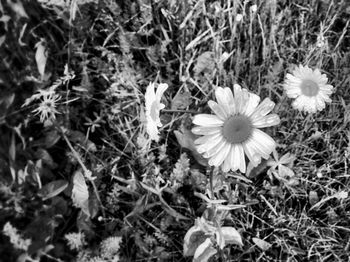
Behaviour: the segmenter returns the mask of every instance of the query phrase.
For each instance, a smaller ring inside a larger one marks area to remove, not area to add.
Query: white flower
[[[159,135],[158,127],[162,127],[162,123],[160,121],[159,114],[160,110],[164,108],[165,106],[164,104],[160,103],[161,98],[163,94],[168,87],[168,85],[166,84],[159,84],[157,89],[155,93],[155,85],[154,83],[150,83],[146,91],[145,96],[146,118],[147,123],[146,126],[147,132],[152,140],[158,141],[159,139]]]
[[[253,14],[254,13],[257,11],[257,5],[255,4],[251,6],[250,5],[250,10]]]
[[[56,104],[61,98],[61,96],[57,94],[53,93],[45,93],[42,97],[41,96],[42,100],[39,105],[36,109],[32,111],[35,115],[40,114],[40,120],[43,124],[46,120],[53,120],[56,118],[55,114],[59,114],[59,113],[56,109]]]
[[[288,97],[295,98],[294,102],[291,104],[294,108],[300,111],[304,111],[310,113],[315,113],[324,109],[326,103],[330,103],[332,101],[329,97],[333,91],[333,86],[328,84],[327,83],[328,79],[326,75],[321,73],[318,69],[312,70],[307,66],[303,67],[302,65],[294,69],[293,74],[287,74],[286,79],[284,84],[284,88]]]
[[[268,159],[275,146],[275,142],[270,136],[258,129],[279,124],[280,120],[276,114],[269,114],[275,105],[271,100],[267,98],[259,105],[260,97],[249,92],[245,89],[241,89],[240,85],[234,84],[234,97],[230,89],[218,87],[215,92],[218,103],[211,100],[207,103],[216,115],[206,114],[200,114],[195,116],[193,120],[194,124],[199,125],[191,130],[195,135],[204,135],[194,141],[197,146],[197,151],[207,158],[210,158],[208,164],[214,166],[222,166],[224,172],[231,170],[235,171],[239,169],[244,174],[246,170],[245,153],[253,166],[257,166],[260,162],[261,158]]]

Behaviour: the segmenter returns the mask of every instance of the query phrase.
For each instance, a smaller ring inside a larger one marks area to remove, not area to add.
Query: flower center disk
[[[248,140],[252,133],[253,129],[252,123],[250,119],[248,117],[241,115],[236,115],[232,116],[226,120],[223,126],[222,133],[223,137],[229,142],[233,144],[236,144],[241,143],[247,140]]]
[[[304,95],[307,96],[311,97],[317,95],[319,91],[319,87],[318,84],[311,80],[307,79],[306,79],[302,81],[301,86],[301,90]]]

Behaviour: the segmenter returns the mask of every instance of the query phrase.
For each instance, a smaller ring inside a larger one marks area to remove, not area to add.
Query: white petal
[[[209,165],[219,166],[223,163],[226,158],[228,153],[229,153],[230,147],[231,146],[230,144],[226,142],[221,150],[208,161]]]
[[[197,114],[199,115],[195,115],[193,121],[194,124],[202,126],[222,126],[224,122],[217,117],[216,115],[204,114]]]
[[[251,141],[254,144],[252,144],[255,148],[255,149],[263,158],[267,159],[273,150],[275,149],[276,145],[275,141],[268,135],[260,130],[258,129],[254,129],[252,134]]]
[[[224,138],[223,138],[221,134],[218,135],[218,136],[213,139],[209,140],[202,144],[197,146],[197,151],[201,154],[206,153],[214,148],[220,143],[222,142]]]
[[[260,101],[260,97],[259,96],[252,93],[249,93],[249,98],[247,102],[244,114],[247,116],[249,116],[254,112]]]
[[[162,97],[164,92],[165,92],[168,87],[168,84],[164,83],[160,83],[162,84],[159,84],[157,89],[156,92],[156,96],[159,101],[160,101],[161,97]]]
[[[254,144],[252,141],[248,141],[248,142],[243,144],[243,146],[245,153],[250,161],[254,167],[258,166],[258,165],[261,161],[261,157],[255,149]]]
[[[237,150],[236,148],[236,154],[238,154],[239,158],[238,165],[238,169],[243,173],[247,172],[246,171],[246,169],[245,156],[243,146],[241,144],[237,144],[236,146]]]
[[[201,126],[197,126],[191,129],[192,133],[196,134],[197,135],[210,135],[219,133],[221,130],[221,128],[219,127],[209,127]]]
[[[215,91],[216,98],[217,100],[219,105],[229,114],[232,112],[230,112],[231,108],[231,104],[233,103],[233,95],[229,88],[225,88],[218,87]],[[229,95],[227,95],[231,92],[231,96]],[[229,90],[226,90],[227,89]]]
[[[195,141],[194,139],[194,144],[206,144],[210,142],[211,141],[215,142],[221,135],[220,133],[216,133],[209,135],[205,135],[201,137],[196,139]]]
[[[231,151],[230,161],[231,159],[231,167],[233,171],[240,169],[242,171],[243,169],[245,173],[245,166],[244,151],[242,145],[238,144],[234,144]]]
[[[265,98],[260,105],[259,105],[251,116],[252,121],[266,115],[271,112],[275,105],[276,104],[269,99],[270,98]]]
[[[224,146],[227,142],[224,140],[226,139],[220,138],[220,142],[219,140],[218,143],[213,147],[207,150],[203,155],[205,158],[209,158],[219,153]]]
[[[211,100],[207,102],[209,103],[208,104],[211,109],[221,120],[225,120],[228,116],[227,110],[226,112],[225,109],[221,106],[215,102]]]
[[[156,98],[155,92],[154,89],[154,83],[150,83],[147,88],[146,90],[145,97],[145,104],[146,110],[151,110],[151,107],[154,102],[155,102]]]
[[[253,126],[257,128],[261,128],[268,127],[272,126],[277,125],[280,123],[280,119],[278,115],[276,114],[269,114],[271,115],[264,116],[260,118],[254,120],[253,122]]]
[[[227,155],[222,166],[222,170],[223,172],[227,172],[230,171],[231,168],[230,163],[230,152],[232,149],[233,145],[231,144],[229,144],[229,147]]]

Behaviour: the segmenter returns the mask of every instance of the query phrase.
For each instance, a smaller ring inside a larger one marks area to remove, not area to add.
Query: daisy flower
[[[293,72],[293,74],[287,74],[286,79],[284,84],[284,88],[288,97],[295,98],[294,102],[291,104],[294,108],[300,111],[304,111],[310,113],[315,113],[324,109],[325,107],[325,103],[329,103],[332,101],[329,97],[333,91],[333,86],[328,84],[327,83],[328,79],[326,75],[321,73],[318,69],[313,70],[306,66],[299,65]]]
[[[159,114],[160,110],[164,108],[165,106],[164,104],[160,103],[161,98],[163,94],[168,87],[168,85],[166,84],[159,84],[157,89],[155,93],[155,85],[154,83],[150,83],[146,91],[145,96],[146,118],[146,128],[147,132],[149,135],[151,140],[159,141],[159,135],[158,127],[162,127],[162,123],[160,121]]]
[[[231,89],[218,87],[215,91],[215,95],[218,103],[211,100],[207,103],[215,115],[209,114],[199,114],[194,117],[193,122],[197,126],[192,129],[192,133],[203,136],[195,140],[197,147],[197,151],[210,160],[207,162],[212,166],[221,166],[224,172],[240,170],[244,174],[246,171],[245,154],[254,166],[258,166],[262,158],[267,159],[275,147],[275,141],[268,135],[258,129],[279,124],[280,120],[277,114],[269,114],[274,107],[274,103],[268,97],[260,103],[260,97],[251,93],[246,89],[242,89],[239,85],[234,84],[234,97]]]

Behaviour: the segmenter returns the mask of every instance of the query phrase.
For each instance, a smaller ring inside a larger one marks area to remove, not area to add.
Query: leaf
[[[16,148],[15,139],[15,135],[13,132],[11,138],[11,143],[9,148],[9,152],[10,160],[13,162],[15,162],[16,158]]]
[[[242,239],[240,234],[235,228],[231,227],[221,227],[220,232],[218,230],[217,235],[217,239],[218,237],[218,235],[221,234],[223,239],[224,239],[224,246],[228,245],[229,244],[235,244],[239,246],[243,246],[243,244]]]
[[[283,165],[279,165],[278,168],[278,173],[281,177],[286,178],[290,178],[295,176],[295,175],[292,169],[288,167]]]
[[[199,226],[195,225],[188,230],[184,238],[183,251],[184,256],[192,256],[196,253],[195,252],[199,245],[200,245],[204,242],[207,237],[203,231],[201,230]]]
[[[191,96],[190,92],[186,91],[185,92],[177,93],[173,99],[172,100],[171,105],[171,109],[173,110],[184,109],[188,107],[191,103]]]
[[[89,213],[91,214],[91,218],[93,218],[98,214],[100,206],[96,194],[91,194],[89,200]]]
[[[178,141],[178,143],[182,146],[180,147],[186,148],[191,151],[191,152],[193,156],[199,164],[203,166],[207,166],[207,160],[200,154],[198,152],[195,146],[194,141],[196,138],[196,137],[190,130],[186,129],[184,129],[183,132],[181,132],[177,130],[174,131],[174,133]]]
[[[211,257],[217,253],[217,251],[213,246],[212,242],[211,242],[210,238],[206,238],[204,242],[197,248],[194,255],[193,262],[205,262],[209,260],[210,258]]]
[[[44,79],[46,63],[47,62],[47,58],[46,49],[44,45],[43,46],[44,40],[40,40],[35,46],[37,48],[35,56],[35,59],[37,64],[38,70],[41,76],[41,79]]]
[[[265,251],[269,249],[269,247],[270,249],[272,245],[266,241],[258,238],[253,237],[255,238],[252,238],[252,240],[256,246],[257,245],[261,250]]]
[[[85,179],[81,171],[79,170],[77,171],[76,171],[73,177],[73,185],[72,194],[71,196],[73,201],[73,205],[79,208],[81,208],[84,213],[88,216],[90,216],[89,207],[89,195],[88,188],[86,184]]]
[[[8,0],[7,3],[16,14],[17,16],[22,17],[29,18],[25,11],[23,6],[22,1],[10,1]]]
[[[309,194],[309,202],[311,206],[312,204],[312,206],[316,204],[318,201],[319,203],[319,198],[317,192],[315,191],[310,191]]]
[[[57,164],[56,164],[51,156],[48,151],[42,148],[39,148],[35,153],[36,158],[41,159],[43,163],[47,165],[49,167],[53,169],[54,168],[56,168]]]
[[[49,148],[53,146],[58,142],[61,137],[59,132],[55,129],[50,131],[45,134],[45,144],[46,148]]]
[[[96,152],[97,150],[96,144],[89,140],[88,140],[84,133],[83,133],[79,131],[70,131],[68,135],[69,135],[69,139],[70,141],[75,143],[79,143],[88,151],[92,152]]]
[[[49,183],[44,186],[38,191],[38,195],[42,197],[43,200],[46,200],[56,196],[62,192],[67,188],[68,184],[69,183],[65,180],[56,180]]]
[[[203,72],[212,72],[215,68],[216,65],[215,60],[214,52],[208,51],[203,53],[197,58],[197,62],[194,68],[195,75],[197,75]]]

